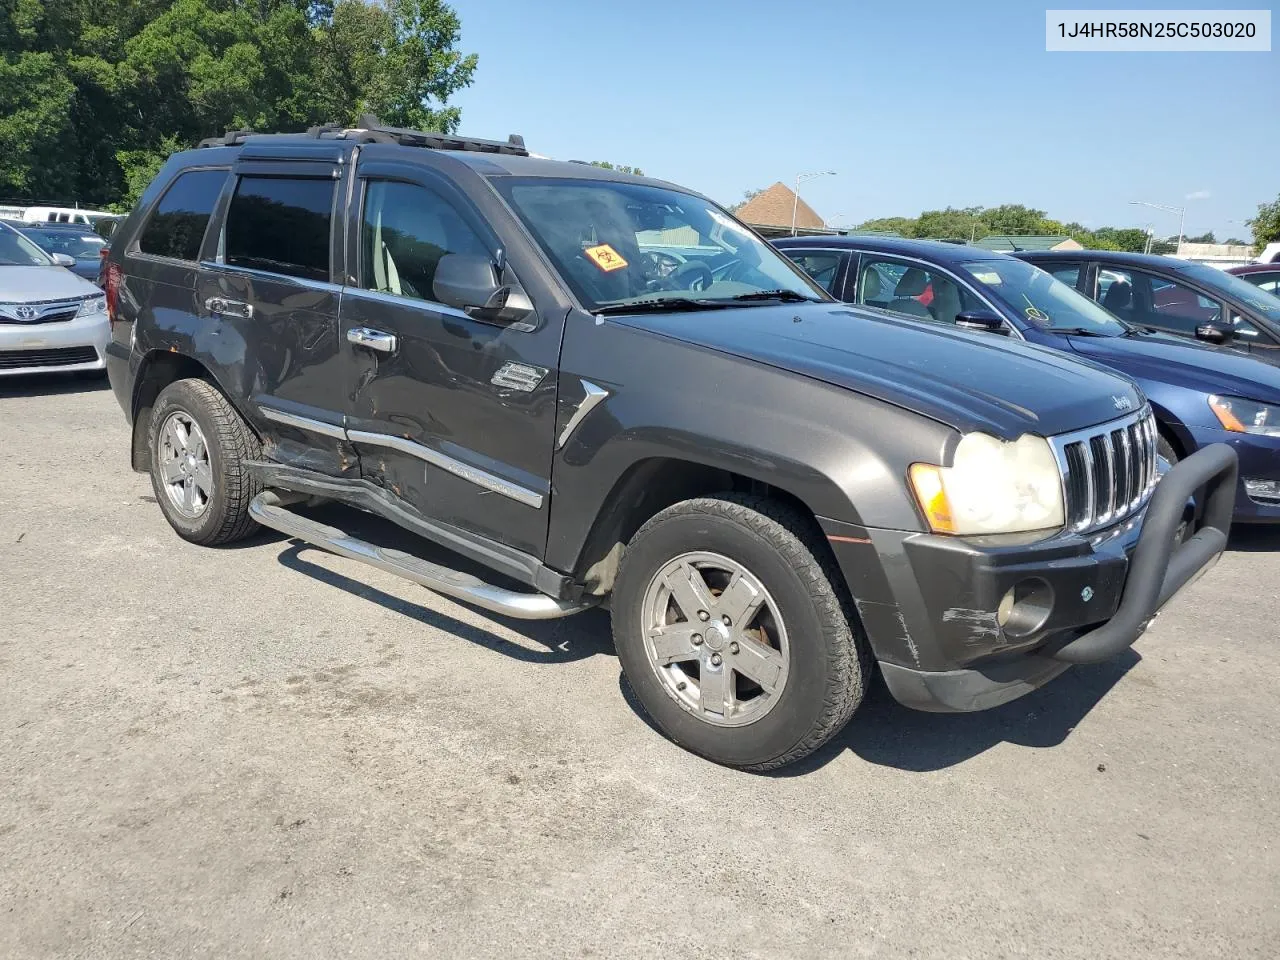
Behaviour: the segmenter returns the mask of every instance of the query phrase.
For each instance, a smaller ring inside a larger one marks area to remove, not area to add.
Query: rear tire
[[[248,516],[249,502],[263,489],[248,470],[247,463],[261,456],[260,442],[227,399],[209,383],[195,378],[176,381],[161,391],[153,407],[149,430],[150,475],[155,496],[168,522],[182,538],[201,545],[212,546],[234,542],[255,533],[259,526]]]
[[[632,538],[622,560],[612,600],[613,634],[624,674],[640,705],[664,734],[684,748],[721,764],[760,772],[780,767],[812,753],[840,731],[861,701],[870,675],[870,659],[843,580],[811,519],[770,498],[726,494],[676,503],[649,520]]]

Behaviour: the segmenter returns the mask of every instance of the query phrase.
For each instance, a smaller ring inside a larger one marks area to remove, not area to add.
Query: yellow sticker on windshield
[[[583,253],[603,272],[611,272],[626,267],[628,264],[626,260],[612,248],[609,244],[605,243],[583,249]]]

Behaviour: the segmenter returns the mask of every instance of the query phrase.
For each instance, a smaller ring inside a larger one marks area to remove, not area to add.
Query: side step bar
[[[591,608],[596,600],[580,601],[559,600],[544,594],[513,591],[489,584],[469,574],[432,563],[399,550],[387,549],[350,536],[344,531],[312,520],[286,509],[284,498],[272,491],[263,491],[250,502],[249,514],[259,524],[341,556],[365,563],[419,584],[430,590],[493,612],[520,619],[541,620],[563,617]]]

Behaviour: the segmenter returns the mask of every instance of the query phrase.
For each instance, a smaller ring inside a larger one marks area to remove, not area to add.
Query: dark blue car
[[[1280,369],[1234,351],[1131,326],[1043,270],[1013,257],[962,244],[883,237],[852,236],[785,238],[773,242],[837,298],[926,321],[949,323],[990,334],[1001,334],[1079,356],[1127,374],[1138,383],[1150,401],[1160,427],[1160,454],[1174,462],[1213,442],[1226,442],[1238,452],[1241,478],[1235,513],[1236,522],[1280,522]]]

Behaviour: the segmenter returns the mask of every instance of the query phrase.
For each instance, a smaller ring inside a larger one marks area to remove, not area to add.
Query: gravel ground
[[[537,626],[493,619],[390,576],[266,533],[235,549],[208,550],[182,543],[165,525],[146,478],[128,470],[126,427],[109,389],[57,379],[0,382],[0,911],[0,957],[372,957],[804,956],[1273,958],[1280,949],[1280,745],[1275,677],[1280,676],[1280,531],[1243,531],[1218,566],[1170,606],[1129,656],[1071,672],[1036,694],[983,715],[945,716],[907,712],[877,687],[838,741],[805,764],[771,777],[735,773],[683,753],[648,727],[625,697],[602,612]]]

